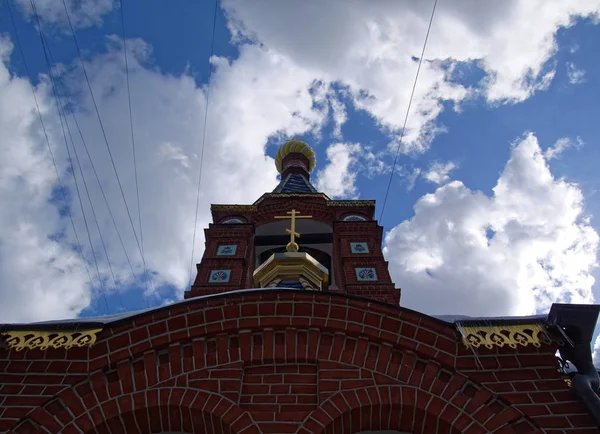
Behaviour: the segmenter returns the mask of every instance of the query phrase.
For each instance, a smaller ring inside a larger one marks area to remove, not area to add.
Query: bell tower
[[[270,287],[319,291],[335,291],[398,305],[400,298],[400,289],[393,284],[381,249],[383,229],[374,218],[376,201],[362,200],[332,200],[326,195],[317,191],[310,181],[310,176],[316,164],[315,152],[304,142],[294,139],[282,145],[277,152],[275,163],[282,180],[273,191],[262,196],[252,205],[211,205],[213,221],[205,231],[205,250],[202,260],[197,266],[197,277],[190,290],[185,293],[185,298],[214,294],[239,289]]]

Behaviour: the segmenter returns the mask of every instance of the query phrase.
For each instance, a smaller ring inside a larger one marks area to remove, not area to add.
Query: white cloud
[[[427,172],[424,173],[423,176],[427,181],[440,185],[441,184],[447,183],[450,179],[449,173],[457,167],[453,162],[441,163],[443,162],[433,162],[430,166]]]
[[[69,17],[74,28],[83,28],[93,26],[100,26],[102,23],[102,16],[110,12],[113,8],[113,0],[66,0],[66,4],[69,12]],[[38,14],[41,19],[51,24],[56,24],[64,29],[68,29],[68,22],[67,17],[62,0],[35,0],[34,3]],[[15,0],[23,12],[31,19],[33,12],[31,4],[31,0]]]
[[[0,318],[4,321],[26,321],[75,316],[88,305],[91,297],[84,264],[73,251],[73,234],[65,219],[49,201],[56,183],[34,108],[29,84],[22,78],[10,76],[7,65],[10,48],[7,39],[0,43],[3,62],[0,66],[0,154],[0,219],[3,229],[0,235]],[[265,156],[265,144],[272,135],[290,136],[321,128],[325,114],[314,107],[309,90],[313,84],[312,77],[284,56],[257,46],[243,45],[235,62],[215,57],[201,191],[195,261],[199,261],[203,248],[203,229],[211,221],[210,203],[249,203],[276,185],[276,170],[272,158]],[[146,262],[156,284],[168,283],[183,291],[188,281],[206,87],[199,88],[189,75],[174,76],[162,74],[151,66],[143,67],[140,56],[149,53],[148,47],[140,40],[127,42],[136,55],[130,57],[130,73]],[[86,64],[130,210],[137,228],[137,215],[122,47],[118,39],[109,38],[108,51],[93,58]],[[78,95],[77,114],[80,125],[138,277],[142,271],[141,260],[97,120],[79,69],[67,67],[64,78],[73,94]],[[132,282],[124,255],[94,178],[87,178],[111,261],[124,289]],[[42,83],[38,95],[61,176],[73,194],[72,178],[66,174],[66,154],[48,87]],[[71,207],[81,239],[88,245],[78,203],[73,199]],[[92,172],[80,142],[76,139],[85,174]],[[96,252],[102,252],[94,223],[89,221]],[[106,259],[100,255],[102,277],[108,277]],[[85,257],[90,262],[91,250],[85,246]],[[56,232],[65,236],[47,238]]]
[[[546,311],[552,302],[588,303],[593,301],[592,288],[594,280],[590,272],[595,268],[599,237],[584,214],[582,193],[577,186],[553,177],[542,154],[536,137],[529,133],[512,148],[511,157],[499,178],[491,197],[469,189],[459,181],[453,181],[422,197],[414,207],[415,215],[394,228],[385,236],[385,256],[389,260],[392,279],[403,289],[401,305],[431,314],[500,315],[522,315]]]
[[[593,355],[592,353],[593,358],[593,362],[595,366],[600,366],[600,335],[598,335],[595,340],[593,348]]]
[[[584,144],[583,140],[578,136],[575,141],[567,137],[564,137],[557,140],[554,145],[546,149],[544,153],[544,157],[548,160],[552,159],[557,158],[567,149],[573,147],[580,149]]]
[[[326,152],[328,163],[316,173],[315,187],[320,191],[324,192],[332,198],[355,198],[359,195],[356,186],[356,171],[354,170],[358,159],[361,153],[361,145],[353,143],[334,143],[328,147]]]
[[[401,184],[406,185],[406,191],[411,191],[415,186],[418,179],[422,173],[422,169],[417,167],[400,165],[396,165],[395,174],[399,177]]]
[[[391,0],[366,3],[358,0],[307,1],[303,2],[262,0],[250,3],[238,0],[223,0],[229,20],[228,24],[236,39],[251,38],[280,53],[285,53],[314,76],[326,82],[338,82],[347,87],[356,107],[366,110],[386,129],[397,135],[402,127],[417,65],[411,57],[420,55],[431,11],[430,3]],[[519,102],[548,87],[555,73],[551,58],[557,49],[555,35],[559,28],[572,26],[578,17],[597,16],[600,8],[596,0],[572,1],[512,0],[494,3],[491,9],[489,4],[453,0],[439,3],[407,126],[407,132],[402,148],[403,152],[424,152],[439,129],[434,120],[443,109],[442,101],[461,102],[473,91],[451,81],[451,72],[454,62],[475,62],[487,73],[482,90],[489,102]],[[288,31],[291,21],[303,31]],[[536,16],[536,26],[531,25],[531,16]]]
[[[568,79],[570,83],[575,85],[584,83],[586,81],[585,77],[586,73],[584,70],[577,68],[573,62],[567,62],[566,66]]]
[[[0,318],[6,322],[28,318],[37,319],[68,316],[73,312],[78,312],[89,304],[91,297],[85,265],[74,251],[74,246],[67,242],[55,241],[59,234],[67,230],[67,220],[60,218],[57,208],[49,202],[55,188],[56,176],[38,119],[30,86],[26,80],[16,77],[11,77],[4,63],[8,61],[12,46],[8,39],[0,38],[0,145],[0,241]],[[42,82],[35,91],[43,102],[48,90],[46,84]],[[56,132],[56,126],[47,119],[48,105],[43,104],[42,109],[46,118],[48,130]],[[55,149],[60,143],[52,139],[51,145]],[[54,192],[60,204],[60,193]],[[50,238],[55,233],[55,239]]]
[[[341,129],[344,124],[347,120],[346,108],[343,102],[341,101],[334,95],[330,97],[330,103],[332,111],[333,122],[334,124],[334,129],[332,133],[332,136],[337,139],[342,139],[342,134]]]
[[[327,2],[259,1],[252,3],[224,0],[232,33],[262,41],[264,45],[241,43],[236,61],[215,57],[204,162],[198,229],[210,222],[209,203],[249,203],[276,185],[276,172],[271,158],[264,155],[266,139],[319,131],[330,111],[334,121],[334,132],[340,133],[346,116],[342,101],[332,97],[331,83],[341,84],[356,107],[366,110],[387,134],[397,137],[403,121],[417,64],[410,56],[419,56],[430,11],[425,3],[386,1],[366,4],[356,0],[332,0]],[[65,219],[49,201],[56,186],[26,81],[8,74],[8,42],[0,42],[3,63],[0,67],[0,154],[0,219],[3,225],[0,246],[0,259],[0,317],[5,321],[25,321],[77,315],[88,304],[91,296],[84,264],[73,252],[73,236]],[[443,127],[434,123],[446,102],[459,102],[475,92],[452,82],[447,62],[477,62],[488,73],[484,93],[490,102],[520,101],[548,85],[554,71],[546,65],[556,48],[555,33],[560,26],[570,26],[577,17],[597,13],[596,2],[512,0],[495,4],[492,12],[487,4],[440,1],[408,124],[402,152],[423,152]],[[130,66],[147,264],[158,282],[169,283],[181,290],[187,285],[206,88],[198,87],[190,75],[170,76],[142,63],[150,48],[141,41],[130,41]],[[509,267],[499,267],[502,242],[524,255],[525,246],[513,238],[530,236],[536,255],[547,246],[528,231],[555,230],[563,243],[574,242],[589,228],[590,246],[576,244],[581,251],[573,253],[577,267],[585,268],[588,251],[595,249],[596,235],[572,208],[580,201],[577,188],[544,175],[537,158],[529,158],[554,195],[530,210],[526,205],[529,192],[514,187],[515,197],[502,192],[502,181],[511,178],[509,168],[528,160],[515,150],[493,198],[487,198],[453,181],[417,203],[417,216],[407,224],[426,233],[433,223],[426,221],[428,207],[453,210],[455,221],[448,220],[447,230],[480,231],[493,223],[495,232],[491,256],[471,254],[496,275],[507,273],[507,280],[525,287],[521,275],[514,277],[508,271],[523,272],[513,256]],[[86,63],[134,220],[137,215],[121,44],[117,38],[109,38],[109,50]],[[141,270],[141,261],[90,100],[76,65],[62,69],[71,92],[78,96],[77,113],[93,157],[138,274]],[[340,197],[356,197],[356,173],[372,176],[389,170],[378,152],[353,143],[337,143],[328,148],[329,163],[315,175],[325,191]],[[48,86],[44,80],[37,90],[63,180],[74,191]],[[95,203],[111,259],[124,286],[131,283],[122,251],[102,202]],[[94,1],[70,1],[76,27],[96,26],[113,5],[111,0]],[[414,255],[405,257],[413,269],[419,257],[445,271],[445,237],[431,241],[431,252],[416,241]],[[65,26],[61,2],[37,0],[38,9],[45,21]],[[528,226],[524,221],[544,206],[549,207],[548,216],[568,222]],[[85,233],[78,206],[71,205],[80,235]],[[570,257],[561,251],[548,257],[569,263]],[[95,182],[89,181],[94,202],[101,197]],[[406,235],[399,226],[391,235],[397,241]],[[566,267],[551,262],[552,276]],[[468,242],[450,237],[451,241],[468,250]],[[104,277],[108,272],[105,257],[99,263]],[[481,288],[487,280],[472,270]],[[414,279],[423,277],[418,271],[405,272]],[[304,31],[288,31],[292,21]],[[560,278],[572,286],[572,273]],[[390,242],[389,252],[405,247]],[[451,198],[466,206],[457,211]],[[97,252],[99,240],[94,230],[92,235]],[[195,260],[199,260],[203,248],[197,247]],[[89,162],[83,161],[85,173],[90,173]],[[532,10],[537,18],[535,27],[531,25]],[[196,245],[203,246],[201,229]],[[85,258],[90,261],[90,248],[85,248]],[[26,12],[28,2],[18,0]],[[585,283],[581,297],[588,297]],[[494,294],[507,290],[499,285]],[[533,263],[532,270],[543,276]]]

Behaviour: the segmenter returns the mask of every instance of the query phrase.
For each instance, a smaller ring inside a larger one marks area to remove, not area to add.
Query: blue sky
[[[123,10],[129,60],[134,130],[137,149],[144,250],[151,283],[146,287],[143,266],[77,56],[61,2],[35,1],[55,63],[55,74],[66,89],[64,96],[76,114],[123,241],[122,246],[79,138],[73,142],[82,159],[91,199],[84,194],[84,207],[103,285],[99,285],[95,264],[77,199],[42,48],[28,0],[10,2],[29,72],[27,77],[5,1],[0,8],[0,219],[5,229],[0,236],[0,321],[24,321],[107,314],[149,307],[180,299],[187,285],[209,67],[212,75],[195,261],[201,257],[210,203],[251,203],[278,182],[272,159],[280,142],[299,136],[314,147],[318,161],[312,182],[334,198],[377,199],[377,218],[381,218],[382,207],[425,34],[431,11],[430,3],[383,1],[369,9],[360,1],[291,2],[221,0],[218,4],[213,57],[210,62],[214,2],[125,1]],[[403,290],[403,305],[432,314],[515,315],[545,312],[553,301],[595,303],[600,297],[596,264],[600,207],[597,199],[600,125],[596,120],[600,95],[600,64],[595,41],[600,40],[599,4],[513,0],[499,5],[470,7],[448,0],[438,5],[383,218],[386,254],[394,280]],[[87,70],[135,226],[139,230],[124,65],[120,2],[67,1]],[[75,250],[75,238],[58,192],[58,186],[27,80],[34,85],[60,174],[69,192],[70,207],[84,251],[84,261]],[[90,199],[98,214],[98,225],[91,216]],[[535,26],[528,25],[533,10],[539,18]]]

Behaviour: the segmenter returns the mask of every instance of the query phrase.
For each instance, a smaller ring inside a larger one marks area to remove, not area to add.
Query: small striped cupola
[[[273,190],[273,193],[319,193],[310,182],[310,174],[314,168],[316,163],[315,153],[309,145],[297,139],[292,139],[281,146],[277,152],[275,161],[277,170],[281,175],[281,181],[277,187]]]

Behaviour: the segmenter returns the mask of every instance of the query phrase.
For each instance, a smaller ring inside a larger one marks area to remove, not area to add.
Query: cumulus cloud
[[[594,342],[593,349],[593,355],[592,353],[593,358],[593,362],[596,367],[600,366],[600,335],[598,335],[595,340]]]
[[[567,70],[567,75],[568,79],[571,84],[581,84],[586,81],[585,76],[586,72],[584,70],[577,68],[573,62],[567,62],[566,66]]]
[[[103,16],[111,11],[114,7],[113,0],[67,0],[65,2],[69,12],[69,17],[74,28],[82,28],[101,25]],[[34,4],[40,19],[48,23],[57,25],[65,30],[68,29],[68,20],[64,5],[62,0],[35,0]],[[25,15],[31,18],[33,11],[31,0],[15,0]]]
[[[291,58],[322,81],[339,83],[347,87],[355,107],[367,111],[384,128],[397,135],[402,126],[417,66],[431,12],[431,4],[423,2],[381,1],[370,3],[354,0],[308,1],[304,2],[263,0],[251,3],[239,0],[223,0],[233,38],[242,41],[249,38]],[[459,103],[475,91],[483,93],[489,102],[496,103],[523,101],[537,91],[548,87],[555,73],[553,64],[549,60],[556,51],[556,33],[559,28],[571,26],[580,17],[598,16],[598,3],[592,0],[574,3],[567,0],[548,2],[541,0],[513,0],[495,3],[491,9],[489,4],[455,1],[439,2],[407,126],[407,132],[402,148],[403,152],[424,152],[440,129],[435,120],[444,107],[443,102]],[[479,88],[470,89],[453,81],[453,68],[459,62],[475,63],[487,73]],[[310,31],[289,32],[290,21],[304,29],[309,27]],[[536,26],[531,25],[531,16],[536,16]]]
[[[441,163],[443,162],[433,162],[423,176],[427,181],[437,184],[443,184],[449,181],[450,179],[449,173],[457,167],[453,162]]]
[[[548,160],[554,159],[559,157],[563,152],[569,148],[573,147],[577,148],[581,148],[584,144],[583,140],[579,137],[576,138],[576,140],[572,140],[571,138],[565,137],[557,140],[554,145],[546,149],[544,153],[544,157]]]
[[[490,196],[471,190],[459,181],[453,181],[420,198],[414,207],[414,216],[386,233],[384,253],[389,261],[392,278],[403,290],[401,304],[407,307],[432,314],[501,315],[523,315],[547,311],[552,302],[588,303],[593,301],[592,288],[594,281],[591,272],[595,268],[599,237],[584,214],[582,193],[577,186],[553,177],[535,136],[527,133],[512,149],[511,155]]]
[[[356,173],[354,169],[361,152],[361,145],[354,143],[334,143],[327,148],[326,152],[328,161],[326,165],[316,173],[316,178],[315,185],[318,190],[324,192],[332,198],[356,198],[358,194],[356,186]]]
[[[56,182],[56,175],[38,118],[30,85],[25,79],[11,76],[5,65],[13,47],[8,38],[0,38],[0,131],[0,224],[3,229],[0,235],[0,318],[5,321],[27,318],[45,318],[67,315],[71,312],[78,312],[89,304],[91,297],[85,265],[76,252],[74,242],[59,242],[62,233],[66,230],[67,222],[59,217],[59,211],[49,200],[54,197],[61,197]],[[43,102],[48,91],[47,84],[43,82],[34,90]],[[46,125],[50,131],[55,130],[56,125],[49,121]],[[48,104],[42,104],[43,115],[47,115]],[[53,139],[50,146],[56,148],[59,144]],[[20,316],[21,311],[27,311],[29,316]]]
[[[3,39],[1,43],[0,85],[3,96],[0,100],[0,218],[3,228],[0,238],[0,318],[4,321],[26,321],[75,316],[88,305],[93,294],[85,269],[86,262],[91,263],[91,252],[68,166],[66,153],[47,79],[36,89],[60,173],[69,191],[70,206],[84,247],[85,263],[75,252],[73,234],[56,191],[57,185],[26,79],[9,74],[10,41]],[[204,156],[195,262],[201,259],[203,242],[202,228],[210,222],[210,203],[249,203],[276,185],[276,170],[272,158],[265,156],[265,145],[271,135],[292,136],[321,128],[324,113],[314,107],[310,91],[313,78],[286,57],[262,47],[247,45],[240,47],[240,57],[233,62],[217,57],[212,59],[214,70]],[[134,40],[127,42],[134,54],[129,61],[146,263],[156,285],[173,284],[181,293],[188,283],[198,173],[199,169],[206,86],[199,87],[189,75],[172,76],[160,73],[142,56],[150,51],[143,41]],[[90,59],[86,65],[127,201],[135,222],[137,215],[122,44],[118,39],[109,38],[106,52]],[[138,278],[142,272],[141,259],[95,114],[80,69],[74,64],[60,68],[72,99],[77,101],[76,115]],[[110,259],[123,289],[134,282],[97,184],[89,177],[88,182]],[[97,231],[84,195],[84,205],[91,229],[92,242],[99,257],[101,274],[107,286],[112,285]],[[77,136],[75,142],[86,177],[93,172]],[[73,120],[69,119],[71,128],[76,132]]]
[[[334,138],[341,139],[342,135],[341,129],[344,124],[347,120],[347,115],[345,105],[339,99],[335,98],[331,98],[330,102],[333,115],[334,129],[332,135]]]

